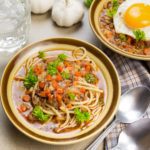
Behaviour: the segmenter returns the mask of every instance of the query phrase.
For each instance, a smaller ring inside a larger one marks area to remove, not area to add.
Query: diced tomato
[[[131,38],[131,37],[128,37],[126,42],[127,42],[129,45],[132,39]]]
[[[36,76],[40,75],[44,70],[41,69],[43,68],[39,65],[36,65],[33,69],[34,72]]]
[[[77,91],[73,91],[71,92],[75,94],[75,95],[79,93]]]
[[[51,75],[47,75],[46,78],[47,81],[51,81],[52,78]]]
[[[59,101],[58,106],[61,107],[62,105],[61,101],[60,103]]]
[[[69,94],[69,90],[67,90],[66,93]]]
[[[72,108],[72,105],[71,104],[67,104],[67,108]]]
[[[84,93],[85,93],[85,89],[83,88],[81,88],[81,92]]]
[[[80,60],[76,60],[76,62],[77,64],[81,62]]]
[[[55,79],[54,81],[53,79],[52,84],[53,88],[56,89],[58,85]]]
[[[112,30],[114,26],[115,25],[111,24],[109,26]]]
[[[73,70],[73,68],[72,67],[68,67],[69,72],[72,72]]]
[[[22,113],[22,110],[19,108],[17,108],[18,112]]]
[[[59,65],[57,68],[58,71],[61,72],[62,72],[63,68],[63,66]]]
[[[69,67],[71,65],[67,62],[64,62],[65,67]]]
[[[62,77],[58,75],[56,78],[56,81],[62,81],[64,79]]]
[[[25,95],[24,97],[23,95],[23,101],[28,102],[30,101],[30,96],[29,95]]]
[[[46,95],[45,91],[42,91],[40,95],[42,96],[40,97],[45,97]]]
[[[62,101],[62,96],[58,94],[57,93],[56,97],[58,101]]]
[[[39,85],[40,88],[43,89],[45,85],[45,83],[44,82],[40,82]]]
[[[70,85],[69,81],[66,81],[66,86],[69,87]]]
[[[46,95],[47,96],[50,92],[50,91],[47,87],[44,91]]]
[[[73,79],[76,81],[79,81],[79,79],[77,78]]]
[[[143,52],[145,56],[146,55],[150,55],[150,49],[149,48],[145,48]]]
[[[52,100],[51,94],[49,93],[48,92],[47,96],[49,100]]]
[[[27,108],[23,103],[20,107],[21,111],[24,112],[28,109]]]
[[[125,48],[129,48],[129,46],[127,45],[125,45]]]
[[[112,38],[112,34],[111,33],[107,33],[109,34],[106,34],[106,36],[108,39]]]
[[[57,89],[57,93],[60,94],[64,93],[63,92],[63,88],[62,87],[58,87]]]
[[[90,65],[86,66],[85,69],[86,71],[90,71],[91,68]]]
[[[58,76],[62,75],[58,72],[57,75]]]
[[[84,64],[84,66],[89,66],[90,65],[89,61],[86,61]]]
[[[75,72],[75,76],[80,77],[81,77],[82,73],[81,75],[81,72],[77,71]]]

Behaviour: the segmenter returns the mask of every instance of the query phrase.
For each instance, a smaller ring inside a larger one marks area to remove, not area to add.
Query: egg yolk
[[[136,3],[138,4],[134,4],[127,9],[124,15],[124,20],[127,26],[134,29],[137,29],[146,27],[150,25],[150,6],[148,5],[146,5],[142,3]]]

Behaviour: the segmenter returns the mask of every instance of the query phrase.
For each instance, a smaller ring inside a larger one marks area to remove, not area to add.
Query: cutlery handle
[[[116,119],[105,129],[95,141],[86,148],[86,150],[96,150],[97,149],[99,145],[110,132],[119,122],[120,121]]]

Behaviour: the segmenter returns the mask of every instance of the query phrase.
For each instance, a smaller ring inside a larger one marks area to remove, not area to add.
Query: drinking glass
[[[29,0],[0,0],[0,52],[13,52],[20,49],[23,45],[24,46],[27,40],[28,35],[29,31],[31,15],[30,10],[30,4]]]

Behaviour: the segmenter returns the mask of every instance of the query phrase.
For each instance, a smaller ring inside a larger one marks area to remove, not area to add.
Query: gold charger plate
[[[44,143],[58,145],[62,145],[71,144],[83,141],[84,140],[101,132],[109,123],[113,118],[117,110],[118,104],[119,104],[120,94],[120,84],[118,75],[116,70],[112,63],[106,55],[101,51],[97,48],[90,44],[79,40],[68,38],[51,38],[53,39],[48,39],[36,42],[24,48],[16,54],[8,64],[6,67],[2,77],[1,84],[1,99],[3,107],[8,117],[13,124],[23,133],[31,138]],[[56,138],[45,135],[30,128],[26,123],[22,122],[18,112],[14,109],[14,105],[11,96],[11,87],[12,79],[15,73],[17,68],[19,68],[22,63],[30,56],[35,53],[41,50],[70,50],[77,47],[85,47],[87,50],[89,56],[92,57],[99,67],[105,79],[107,87],[107,99],[104,110],[103,111],[101,115],[101,119],[100,120],[95,127],[88,130],[87,131],[77,135],[74,137],[61,138],[61,139]]]
[[[103,8],[104,4],[108,2],[109,1],[111,0],[94,0],[90,8],[89,17],[90,25],[94,33],[100,41],[104,44],[109,48],[115,52],[120,54],[121,55],[134,59],[141,60],[149,61],[150,59],[150,55],[146,55],[132,54],[121,49],[115,45],[109,42],[106,37],[105,37],[101,31],[100,26],[99,20],[101,12],[101,11]]]

